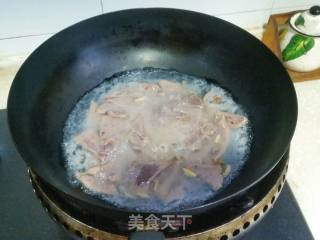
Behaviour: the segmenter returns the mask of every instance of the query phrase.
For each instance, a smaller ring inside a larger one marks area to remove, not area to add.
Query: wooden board
[[[296,13],[299,12],[304,11],[302,10],[298,11],[295,11],[291,12],[272,15],[271,15],[267,24],[264,31],[262,38],[262,42],[282,61],[282,59],[279,41],[279,29],[284,26],[290,17],[291,16]],[[311,80],[320,79],[320,69],[310,72],[296,72],[291,70],[287,70],[293,82],[297,82]]]

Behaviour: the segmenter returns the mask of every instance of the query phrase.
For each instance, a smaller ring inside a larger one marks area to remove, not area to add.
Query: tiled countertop
[[[319,186],[320,178],[320,103],[320,78],[319,80],[297,83],[295,85],[298,98],[299,110],[298,121],[296,131],[291,144],[290,163],[288,178],[289,183],[315,239],[320,239],[320,233],[318,220],[320,215],[320,206],[319,208],[320,196]],[[0,109],[6,108],[7,95],[12,81],[19,67],[25,59],[25,56],[16,56],[14,57],[0,58]]]
[[[320,213],[320,209],[319,205],[320,201],[320,193],[319,189],[320,177],[320,80],[315,80],[313,81],[303,82],[295,84],[298,100],[298,120],[295,134],[292,140],[291,147],[289,168],[288,181],[291,187],[303,213],[310,228],[314,235],[315,239],[320,239],[319,219]]]

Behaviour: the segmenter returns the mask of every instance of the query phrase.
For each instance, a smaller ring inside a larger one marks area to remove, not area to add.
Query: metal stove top
[[[43,209],[39,201],[36,197],[30,184],[26,166],[14,147],[8,130],[5,110],[0,110],[0,188],[1,192],[0,197],[0,239],[10,239],[57,240],[70,240],[74,238],[67,233],[62,227],[57,225],[46,213]],[[310,240],[314,239],[304,219],[289,185],[285,184],[280,197],[265,218],[247,234],[240,239],[245,240],[271,240],[275,239],[280,240]]]

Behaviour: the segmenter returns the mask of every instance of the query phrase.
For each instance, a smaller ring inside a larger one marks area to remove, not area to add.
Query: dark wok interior
[[[55,35],[43,44],[28,58],[19,71],[11,89],[8,104],[8,117],[11,131],[17,147],[22,157],[43,180],[69,199],[90,205],[93,209],[108,210],[116,208],[90,196],[69,184],[60,145],[62,140],[62,129],[67,116],[80,97],[107,77],[123,71],[146,67],[173,69],[180,72],[206,78],[210,81],[214,81],[232,93],[236,101],[242,105],[248,112],[254,136],[250,155],[243,169],[233,182],[205,205],[196,207],[192,210],[200,212],[208,208],[217,206],[246,190],[264,176],[275,166],[287,149],[295,128],[297,112],[296,98],[293,86],[287,73],[275,56],[261,43],[252,36],[231,24],[213,17],[193,12],[168,9],[137,9],[98,16],[77,24]]]

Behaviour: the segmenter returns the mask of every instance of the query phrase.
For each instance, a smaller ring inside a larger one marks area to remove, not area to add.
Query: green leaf
[[[288,44],[282,52],[282,55],[284,62],[295,59],[305,54],[314,46],[315,42],[313,38],[311,37],[298,34],[295,34],[290,40]]]
[[[296,27],[300,25],[304,25],[305,21],[303,17],[300,15],[299,16],[296,20],[294,24],[295,24]]]

